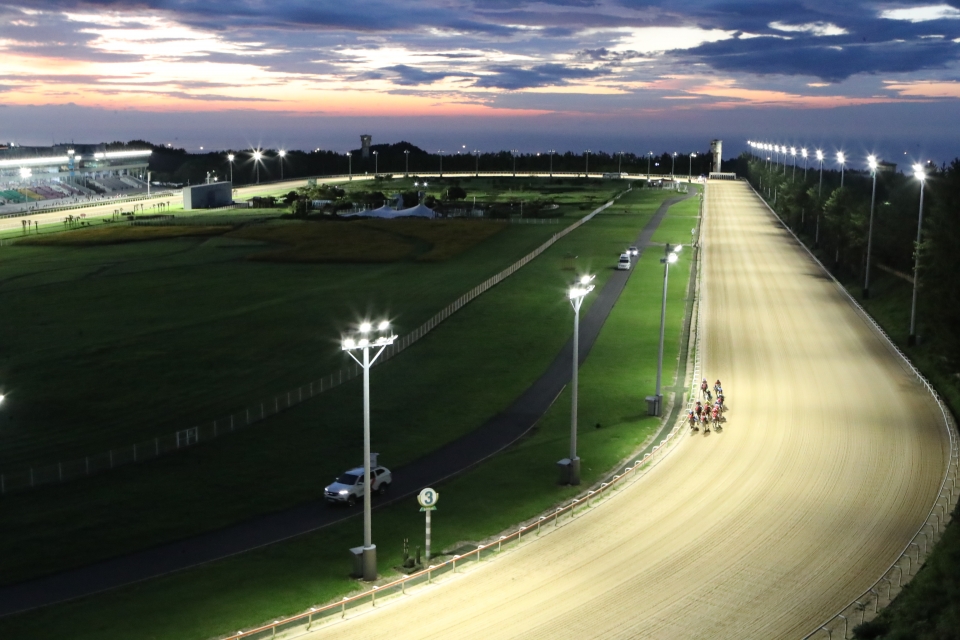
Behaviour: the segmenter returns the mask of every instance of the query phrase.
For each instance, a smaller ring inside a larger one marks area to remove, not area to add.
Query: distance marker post
[[[420,511],[425,513],[426,526],[425,531],[426,535],[425,546],[425,557],[428,562],[431,557],[431,512],[436,509],[436,504],[440,495],[433,488],[424,488],[418,495],[417,499],[421,507]]]

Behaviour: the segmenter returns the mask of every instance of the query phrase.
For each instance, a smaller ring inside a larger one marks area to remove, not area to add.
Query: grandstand
[[[151,149],[128,149],[108,150],[104,144],[55,145],[51,147],[25,147],[12,144],[0,146],[0,213],[39,207],[53,206],[96,198],[131,194],[147,190],[146,175]]]

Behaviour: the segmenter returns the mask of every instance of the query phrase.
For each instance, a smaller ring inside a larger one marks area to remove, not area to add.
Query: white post
[[[426,541],[425,548],[425,557],[428,562],[431,557],[431,509],[426,509],[425,512],[426,525],[425,532]]]

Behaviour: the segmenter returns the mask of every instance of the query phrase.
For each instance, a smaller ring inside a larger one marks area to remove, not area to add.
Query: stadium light
[[[58,157],[38,158],[17,159],[9,160],[0,160],[0,168],[11,167],[39,166],[46,165],[61,164],[69,162],[69,156],[56,156]]]
[[[390,322],[383,320],[377,324],[377,335],[371,335],[373,324],[368,321],[360,322],[358,334],[345,336],[342,340],[342,350],[363,368],[363,425],[364,513],[362,559],[362,578],[367,581],[377,580],[376,546],[372,542],[370,444],[370,387],[369,370],[387,347],[393,344],[398,336],[390,332]],[[362,351],[362,360],[353,355],[355,350]],[[370,354],[371,348],[377,350],[371,360]]]
[[[553,178],[553,171],[552,160],[553,156],[556,152],[556,151],[552,149],[548,151],[550,157],[549,164],[549,176]]]
[[[923,207],[924,189],[926,176],[924,166],[919,163],[913,165],[915,176],[920,182],[919,215],[917,237],[915,251],[915,263],[913,277],[913,286],[908,344],[912,346],[916,344],[916,309],[918,285],[918,276],[920,253],[920,248],[922,237]]]
[[[796,168],[796,159],[797,151],[795,147],[790,147],[790,153],[793,158],[793,165],[792,176],[791,181],[793,182],[795,178]]]
[[[845,160],[845,156],[843,152],[837,152],[836,157],[837,161],[841,167],[841,189],[844,185],[844,176]]]
[[[255,163],[256,171],[256,183],[258,184],[260,183],[259,176],[259,167],[262,156],[261,150],[255,150],[253,153],[253,159]]]
[[[28,167],[21,167],[19,170],[19,174],[22,180],[28,178],[32,176],[32,169]]]
[[[347,151],[345,154],[348,158],[348,180],[352,182],[352,152]]]
[[[874,155],[870,155],[867,159],[872,175],[872,189],[870,210],[868,226],[868,237],[866,259],[865,276],[863,290],[863,298],[869,299],[870,267],[872,248],[872,234],[874,211],[876,187],[876,177],[878,165],[877,159]]]
[[[233,163],[235,159],[235,155],[231,153],[227,156],[229,164],[230,172],[230,177],[231,185],[233,182]]]
[[[585,178],[589,178],[589,156],[592,150],[588,149],[585,152]]]
[[[408,150],[404,150],[405,160],[405,173],[404,171],[405,176],[409,176],[409,155],[410,151]]]
[[[285,150],[282,149],[278,151],[278,153],[280,166],[281,182],[283,179],[283,161],[287,153]]]
[[[560,460],[561,465],[566,464],[567,470],[567,483],[571,485],[580,485],[580,459],[577,455],[577,426],[578,392],[579,344],[579,317],[583,299],[596,287],[591,283],[595,276],[589,275],[583,275],[569,288],[568,298],[574,310],[574,327],[572,351],[571,407],[570,455],[567,461]]]
[[[806,148],[802,148],[801,150],[801,154],[804,160],[804,181],[806,180],[807,174],[807,168],[808,152]]]
[[[663,282],[658,359],[658,363],[655,394],[655,401],[653,408],[652,415],[660,416],[662,412],[662,403],[663,399],[661,386],[662,378],[662,370],[664,343],[665,321],[665,312],[667,299],[669,266],[677,262],[682,245],[677,245],[672,248],[670,244],[665,244],[665,255],[660,261],[664,266],[664,278]]]
[[[373,154],[375,158],[375,177],[378,173],[378,151],[374,149]]]

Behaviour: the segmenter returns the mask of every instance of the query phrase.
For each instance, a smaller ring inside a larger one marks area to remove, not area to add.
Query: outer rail
[[[933,386],[923,375],[876,321],[833,275],[766,202],[750,184],[754,193],[765,205],[772,215],[807,253],[845,296],[861,316],[899,357],[930,394],[940,410],[950,446],[949,456],[937,496],[923,523],[895,560],[868,589],[828,618],[805,636],[804,640],[823,634],[830,638],[836,627],[842,626],[844,640],[852,630],[849,622],[857,612],[861,624],[866,617],[868,606],[872,602],[874,606],[871,618],[877,614],[881,603],[883,582],[887,584],[887,605],[892,601],[893,578],[896,573],[898,594],[904,583],[919,571],[921,554],[926,557],[939,538],[952,510],[948,507],[956,505],[957,499],[956,491],[958,468],[958,440],[952,415]],[[932,533],[928,541],[925,530],[929,527]],[[901,565],[905,560],[907,564],[906,576]],[[923,536],[922,552],[918,539]],[[916,554],[911,551],[916,546]]]

